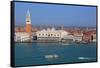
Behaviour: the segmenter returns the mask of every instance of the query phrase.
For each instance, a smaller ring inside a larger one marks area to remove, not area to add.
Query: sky
[[[18,2],[17,2],[15,2],[15,24],[18,25],[25,25],[27,10],[29,10],[31,17],[31,22],[33,26],[39,25],[43,25],[56,26],[62,26],[60,25],[65,26],[84,26],[95,27],[96,25],[96,7],[83,6],[67,5],[63,5],[51,4],[35,3]]]

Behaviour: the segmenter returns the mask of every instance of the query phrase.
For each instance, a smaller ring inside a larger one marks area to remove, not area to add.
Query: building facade
[[[65,36],[61,39],[64,40],[65,42],[69,42],[72,43],[74,40],[74,36],[73,35],[69,35],[69,34]]]
[[[49,40],[60,41],[64,36],[68,34],[69,33],[63,30],[55,30],[55,28],[50,28],[52,29],[48,28],[47,29],[47,30],[44,29],[36,32],[37,36],[37,40]]]
[[[74,35],[73,41],[76,42],[81,42],[82,40],[83,34],[81,33],[79,34],[74,34],[73,37]]]
[[[14,38],[15,36],[14,40],[15,38],[15,42],[29,42],[30,38],[30,35],[28,33],[24,32],[16,32]]]

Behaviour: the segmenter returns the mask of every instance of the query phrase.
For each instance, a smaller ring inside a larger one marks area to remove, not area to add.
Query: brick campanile
[[[26,17],[26,32],[30,34],[31,34],[32,26],[31,27],[31,22],[30,13],[28,9]]]

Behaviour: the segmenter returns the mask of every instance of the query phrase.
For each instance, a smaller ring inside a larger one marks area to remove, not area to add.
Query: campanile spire
[[[31,19],[29,9],[27,10],[26,19],[26,24],[31,24]]]

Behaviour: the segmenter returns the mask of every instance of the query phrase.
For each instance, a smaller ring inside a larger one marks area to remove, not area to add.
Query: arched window
[[[53,36],[53,34],[50,35]]]
[[[50,34],[47,36],[50,37]]]
[[[43,36],[45,35],[43,34],[42,34]]]
[[[46,34],[45,34],[46,36],[48,35]]]
[[[40,33],[39,36],[41,35]]]

